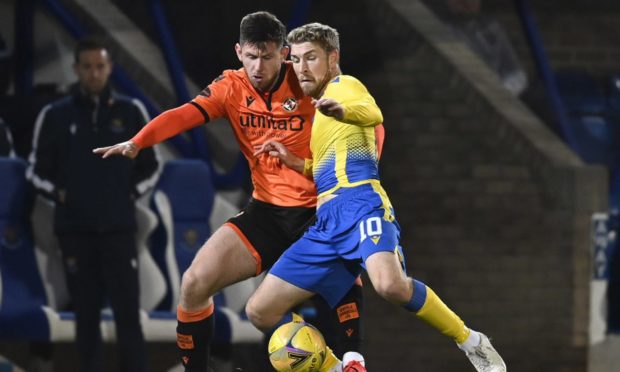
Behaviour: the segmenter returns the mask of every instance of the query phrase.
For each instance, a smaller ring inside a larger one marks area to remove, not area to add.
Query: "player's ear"
[[[282,59],[286,59],[288,56],[290,51],[290,47],[288,45],[284,45],[281,49],[280,51]]]
[[[235,46],[235,51],[240,62],[241,60],[242,62],[242,49],[240,44],[238,43],[236,43]]]
[[[334,50],[330,52],[328,57],[329,63],[329,67],[331,68],[336,66],[339,62],[339,52],[338,50]]]

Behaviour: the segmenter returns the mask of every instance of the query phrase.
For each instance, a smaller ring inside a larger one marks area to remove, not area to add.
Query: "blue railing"
[[[16,3],[16,37],[19,41],[16,54],[17,60],[16,94],[21,95],[27,95],[32,94],[33,82],[33,46],[34,42],[33,37],[34,13],[36,0],[21,0]],[[239,153],[235,166],[225,174],[218,174],[214,170],[204,130],[200,128],[195,128],[189,132],[189,139],[179,135],[169,140],[179,152],[181,156],[199,158],[208,163],[213,172],[213,179],[217,188],[235,188],[241,185],[247,178],[248,171],[243,155]],[[177,53],[177,49],[160,0],[150,0],[149,5],[152,18],[159,36],[161,46],[175,92],[178,104],[188,102],[191,97],[187,88],[181,60]],[[162,112],[147,95],[139,88],[122,67],[117,64],[114,68],[111,77],[117,86],[126,93],[141,100],[153,118]],[[88,32],[58,0],[41,0],[42,4],[53,14],[67,31],[76,39],[86,36]],[[297,0],[288,23],[289,29],[299,26],[305,22],[312,0]]]
[[[33,89],[33,68],[34,54],[33,50],[34,40],[33,28],[34,20],[34,0],[25,0],[16,2],[15,9],[15,59],[16,72],[15,81],[15,93],[19,96],[31,96]]]
[[[188,138],[181,136],[172,137],[169,141],[179,152],[182,157],[193,158],[199,158],[208,163],[213,173],[213,179],[217,189],[228,189],[240,187],[247,178],[248,171],[243,156],[239,153],[237,161],[232,170],[225,174],[219,174],[215,172],[208,147],[205,133],[202,128],[195,128],[189,132]],[[16,85],[16,93],[23,95],[32,94],[33,80],[33,33],[35,0],[23,0],[16,3],[16,11],[17,28],[16,36],[20,41],[17,56],[19,63]],[[160,40],[164,55],[179,104],[190,101],[190,96],[185,83],[185,79],[181,61],[176,52],[176,47],[161,4],[159,0],[150,0],[151,12]],[[117,86],[127,94],[137,98],[142,101],[152,117],[159,115],[161,111],[153,102],[135,83],[121,66],[115,64],[111,77]],[[58,20],[73,37],[78,39],[88,35],[87,31],[58,0],[41,0],[43,4]]]
[[[579,145],[569,121],[566,111],[558,90],[555,76],[550,66],[540,37],[527,0],[513,0],[516,7],[538,71],[545,87],[548,96],[555,116],[562,135],[567,144],[577,153],[579,153]]]
[[[121,66],[115,64],[112,74],[112,78],[123,91],[141,100],[145,105],[151,116],[156,116],[160,111],[148,97],[144,93],[131,79]],[[71,14],[65,7],[56,0],[41,0],[45,6],[58,20],[74,38],[79,39],[87,35],[87,31]],[[32,24],[30,24],[29,28],[32,28]]]
[[[155,27],[159,36],[160,44],[177,97],[178,104],[182,104],[189,101],[191,97],[188,91],[185,81],[185,76],[180,58],[162,5],[160,0],[149,0],[149,6]],[[233,169],[223,175],[216,172],[211,159],[205,132],[202,128],[195,128],[189,131],[190,145],[195,152],[193,157],[202,159],[209,164],[209,168],[212,173],[212,178],[217,189],[230,189],[239,187],[247,178],[248,171],[245,159],[240,152]]]

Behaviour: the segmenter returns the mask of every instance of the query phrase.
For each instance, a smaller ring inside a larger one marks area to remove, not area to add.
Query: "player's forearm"
[[[146,125],[131,139],[140,149],[152,146],[174,136],[204,123],[205,119],[203,115],[197,108],[190,104],[184,104],[185,105],[166,111],[155,118]]]
[[[282,161],[287,167],[292,169],[302,174],[305,174],[305,166],[306,162],[304,159],[291,154],[290,154],[285,158],[281,158]]]

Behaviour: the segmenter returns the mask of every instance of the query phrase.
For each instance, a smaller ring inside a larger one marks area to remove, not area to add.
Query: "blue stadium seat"
[[[196,253],[211,234],[209,222],[215,199],[215,188],[208,165],[201,160],[172,160],[166,163],[159,181],[153,193],[151,205],[158,217],[160,223],[151,236],[151,254],[165,275],[168,288],[168,293],[158,307],[158,314],[164,318],[174,314],[179,300],[181,276],[190,265]],[[239,342],[259,342],[263,337],[261,333],[255,329],[239,310],[227,307],[223,292],[215,296],[216,307],[215,311],[216,329],[214,342],[225,344]],[[236,294],[246,296],[248,291],[239,290]]]
[[[620,75],[614,75],[610,77],[608,85],[608,95],[609,107],[612,113],[616,116],[620,116]]]
[[[0,310],[0,339],[7,339],[48,340],[50,335],[50,329],[43,307],[47,302],[44,288],[37,268],[33,242],[28,224],[27,207],[28,189],[25,177],[26,163],[19,159],[0,158],[0,179],[2,183],[0,190],[0,275],[2,284]]]
[[[30,231],[27,185],[24,175],[26,166],[23,160],[0,158],[0,256],[0,340],[15,340],[65,342],[73,341],[75,336],[75,315],[71,312],[59,312],[50,306],[51,299],[47,298],[37,258],[36,249]],[[168,166],[169,171],[159,184],[160,199],[168,200],[168,205],[181,205],[168,210],[172,213],[163,218],[174,222],[174,244],[168,245],[179,248],[168,257],[177,265],[176,273],[188,265],[196,251],[210,234],[208,219],[213,203],[213,191],[208,172],[203,163],[179,161]],[[263,335],[237,312],[223,306],[216,309],[217,336],[216,343],[259,342]],[[176,314],[173,307],[163,311],[141,311],[141,319],[146,341],[171,342],[176,341]],[[108,310],[104,310],[101,323],[102,336],[105,341],[114,341],[116,334],[112,315]],[[164,190],[170,194],[162,194]]]
[[[607,112],[607,100],[600,86],[594,78],[584,71],[565,71],[556,73],[556,81],[559,93],[567,110],[571,114],[601,114]]]
[[[168,292],[158,309],[174,311],[178,300],[180,284],[180,276],[188,268],[196,253],[203,243],[211,234],[209,220],[214,204],[215,191],[208,165],[201,160],[171,160],[165,164],[161,177],[153,193],[152,205],[158,216],[160,223],[151,237],[152,245],[151,253],[167,278]]]

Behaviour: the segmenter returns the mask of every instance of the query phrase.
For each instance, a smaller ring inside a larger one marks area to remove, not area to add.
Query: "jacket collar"
[[[86,95],[79,87],[79,83],[76,83],[71,86],[70,90],[71,94],[74,98],[76,103],[81,106],[92,107],[96,104],[95,103],[90,96]],[[99,103],[111,102],[112,96],[112,92],[110,87],[108,83],[99,96]]]

